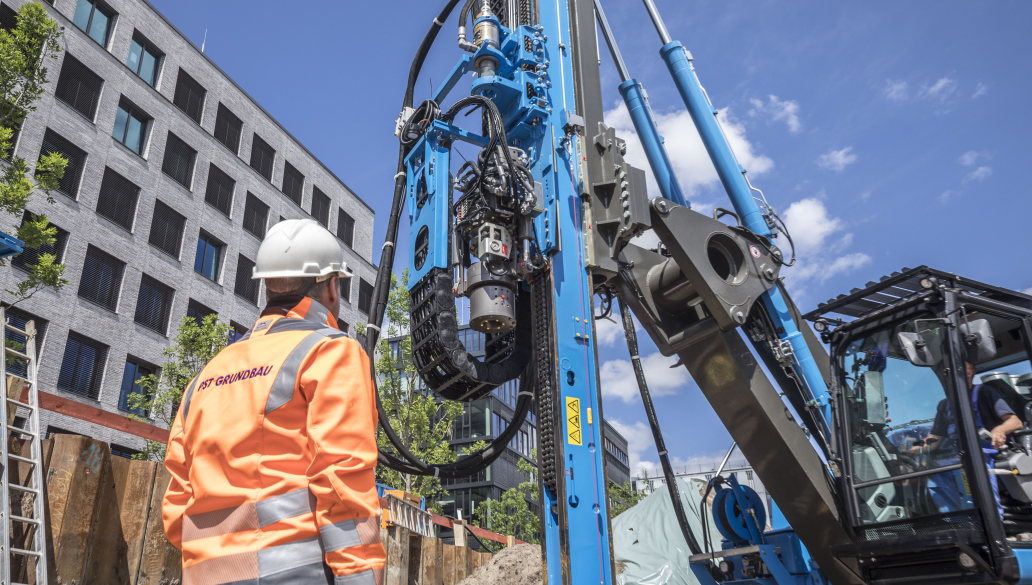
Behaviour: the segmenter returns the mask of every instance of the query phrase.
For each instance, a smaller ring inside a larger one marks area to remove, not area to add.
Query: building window
[[[350,247],[353,247],[354,227],[354,219],[341,208],[338,209],[338,217],[337,238]]]
[[[78,0],[73,19],[73,23],[99,44],[106,48],[112,26],[117,14],[109,7],[98,0]]]
[[[113,443],[109,443],[111,455],[128,459],[133,459],[137,455],[142,455],[141,451]]]
[[[235,182],[232,178],[212,163],[210,164],[205,199],[207,204],[225,215],[229,217],[231,211],[233,194]]]
[[[328,227],[330,211],[330,198],[317,188],[313,186],[312,208],[311,215],[321,224],[325,227]]]
[[[372,300],[374,286],[363,279],[359,279],[359,300],[358,307],[359,311],[367,315],[371,312]]]
[[[747,480],[751,481],[752,479],[753,481],[753,471],[751,470],[747,470],[746,472]]]
[[[195,160],[197,152],[178,137],[170,131],[168,134],[162,170],[165,174],[188,189],[191,189],[192,178]]]
[[[252,273],[255,266],[255,263],[241,254],[239,255],[236,275],[234,292],[238,296],[257,306],[259,294],[259,280],[252,279]]]
[[[167,332],[174,293],[174,289],[156,279],[144,274],[142,278],[138,297],[135,315],[135,322],[164,336]]]
[[[114,171],[109,168],[105,168],[96,209],[97,214],[110,220],[127,231],[132,232],[140,188]]]
[[[91,244],[87,250],[83,266],[78,295],[83,298],[112,311],[116,311],[117,304],[125,263]]]
[[[217,114],[214,132],[214,137],[230,149],[235,154],[239,154],[239,146],[242,127],[242,121],[231,112],[224,104],[220,103],[217,110]]]
[[[180,67],[178,75],[176,89],[174,95],[173,103],[181,110],[197,123],[201,123],[206,90],[195,80]]]
[[[352,278],[338,278],[339,292],[341,299],[345,301],[350,303],[351,299]]]
[[[93,399],[97,399],[99,395],[104,366],[109,348],[106,345],[70,330],[57,383],[57,388]]]
[[[250,161],[250,166],[265,178],[271,182],[273,173],[273,167],[275,155],[275,150],[256,133],[254,133]],[[300,205],[300,199],[295,201]]]
[[[142,417],[147,417],[149,414],[149,410],[140,408],[134,409],[129,406],[129,395],[136,394],[149,397],[140,385],[141,378],[154,374],[155,370],[151,367],[140,363],[131,357],[126,360],[122,381],[118,407],[121,410],[129,412]]]
[[[218,278],[221,261],[221,256],[224,244],[216,240],[208,234],[202,231],[199,235],[195,260],[195,271],[201,274],[210,280],[218,283]]]
[[[46,320],[16,308],[5,308],[4,315],[8,320],[8,324],[20,331],[27,331],[27,325],[29,321],[33,321],[36,332],[33,343],[37,358],[41,355],[43,343],[49,322]],[[5,327],[5,336],[6,346],[17,351],[25,352],[29,349],[27,345],[27,336]],[[28,379],[28,361],[8,354],[6,364],[8,374]]]
[[[134,32],[131,42],[130,49],[126,64],[130,69],[152,87],[156,86],[159,69],[163,54],[138,33]]]
[[[55,97],[63,102],[92,122],[94,120],[102,89],[104,83],[103,79],[69,53],[64,58],[55,93]]]
[[[8,31],[14,31],[17,27],[17,13],[13,8],[6,4],[0,4],[0,29]]]
[[[63,260],[63,256],[68,238],[69,232],[56,226],[49,224],[57,230],[54,243],[49,245],[43,245],[35,249],[27,248],[22,252],[12,258],[12,265],[17,268],[27,272],[31,271],[31,267],[38,264],[40,257],[45,254],[52,254],[55,258],[55,263],[61,263]],[[30,212],[26,210],[23,216],[22,225],[29,221],[34,221],[35,215]]]
[[[298,206],[302,206],[303,188],[305,177],[292,165],[288,162],[285,162],[283,176],[282,192],[288,196]]]
[[[348,323],[344,321],[338,320],[338,329],[343,332],[346,333],[350,332],[349,331],[349,325]]]
[[[142,155],[146,142],[147,132],[151,118],[124,99],[119,103],[112,135],[115,139],[137,154]]]
[[[60,154],[68,160],[63,177],[58,181],[57,191],[72,199],[76,199],[87,157],[86,152],[76,146],[52,130],[48,128],[45,133],[40,153],[40,157],[53,153]]]
[[[227,344],[231,344],[243,338],[246,334],[248,330],[246,327],[231,320]]]
[[[248,191],[246,199],[243,222],[243,228],[260,240],[264,239],[268,217],[269,206]]]
[[[190,299],[188,303],[187,312],[187,317],[194,319],[198,326],[203,325],[203,320],[210,315],[217,315],[216,311],[192,299]]]
[[[178,260],[180,253],[181,244],[186,218],[161,201],[156,199],[149,238],[149,243],[165,253]]]

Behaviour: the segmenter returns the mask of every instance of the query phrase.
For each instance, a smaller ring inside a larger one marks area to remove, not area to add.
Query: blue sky
[[[733,0],[656,0],[673,37],[693,52],[695,67],[752,182],[787,220],[800,256],[798,265],[783,272],[795,300],[805,311],[826,299],[906,266],[927,265],[1019,290],[1032,289],[1032,255],[1028,254],[1032,197],[1027,170],[1032,160],[1032,117],[1029,112],[1032,4],[1019,1],[853,2]],[[393,131],[412,54],[443,2],[396,0],[392,2],[291,2],[251,1],[150,0],[198,46],[207,30],[206,53],[377,211],[376,241],[382,241],[389,208],[398,146]],[[640,1],[602,0],[630,71],[645,86],[682,184],[697,209],[705,210],[727,201],[659,55],[659,41]],[[719,458],[731,440],[684,370],[670,368],[642,333],[642,351],[671,454],[682,464]],[[622,340],[614,326],[602,324],[599,331],[605,414],[629,439],[635,468],[657,461]],[[629,140],[631,161],[645,167],[615,86],[620,82],[603,47],[603,84],[608,123]],[[428,98],[432,81],[442,79],[460,54],[454,43],[454,16],[441,33],[418,85],[417,100]]]

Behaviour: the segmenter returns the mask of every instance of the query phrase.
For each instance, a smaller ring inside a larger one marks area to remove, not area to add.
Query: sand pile
[[[521,544],[516,546],[504,548],[485,565],[477,569],[473,574],[462,581],[459,585],[540,585],[542,581],[542,559],[540,546],[531,544]]]

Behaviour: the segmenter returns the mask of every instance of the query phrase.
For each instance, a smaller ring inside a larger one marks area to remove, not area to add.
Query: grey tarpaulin
[[[616,581],[618,585],[698,585],[698,581],[688,567],[689,552],[677,522],[666,486],[662,485],[635,506],[613,519],[613,542],[617,571]],[[679,478],[679,491],[691,529],[701,544],[703,531],[699,515],[701,492],[707,483],[695,478],[687,482]],[[712,518],[707,518],[710,529],[710,541],[719,549],[721,536],[713,527]],[[704,513],[708,514],[708,508],[704,507]]]

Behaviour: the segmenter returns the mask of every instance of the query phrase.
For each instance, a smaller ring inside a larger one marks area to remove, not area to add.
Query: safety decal
[[[580,407],[580,403],[579,399],[571,397],[566,397],[567,434],[567,442],[572,445],[582,445],[582,429]]]
[[[272,371],[273,365],[258,368],[254,368],[227,375],[211,377],[203,381],[197,389],[202,390],[214,383],[215,386],[221,386],[227,384],[231,384],[241,380],[246,380],[255,377],[262,376],[266,376]]]
[[[754,258],[760,258],[761,254],[759,248],[754,245],[750,245],[750,252]]]

